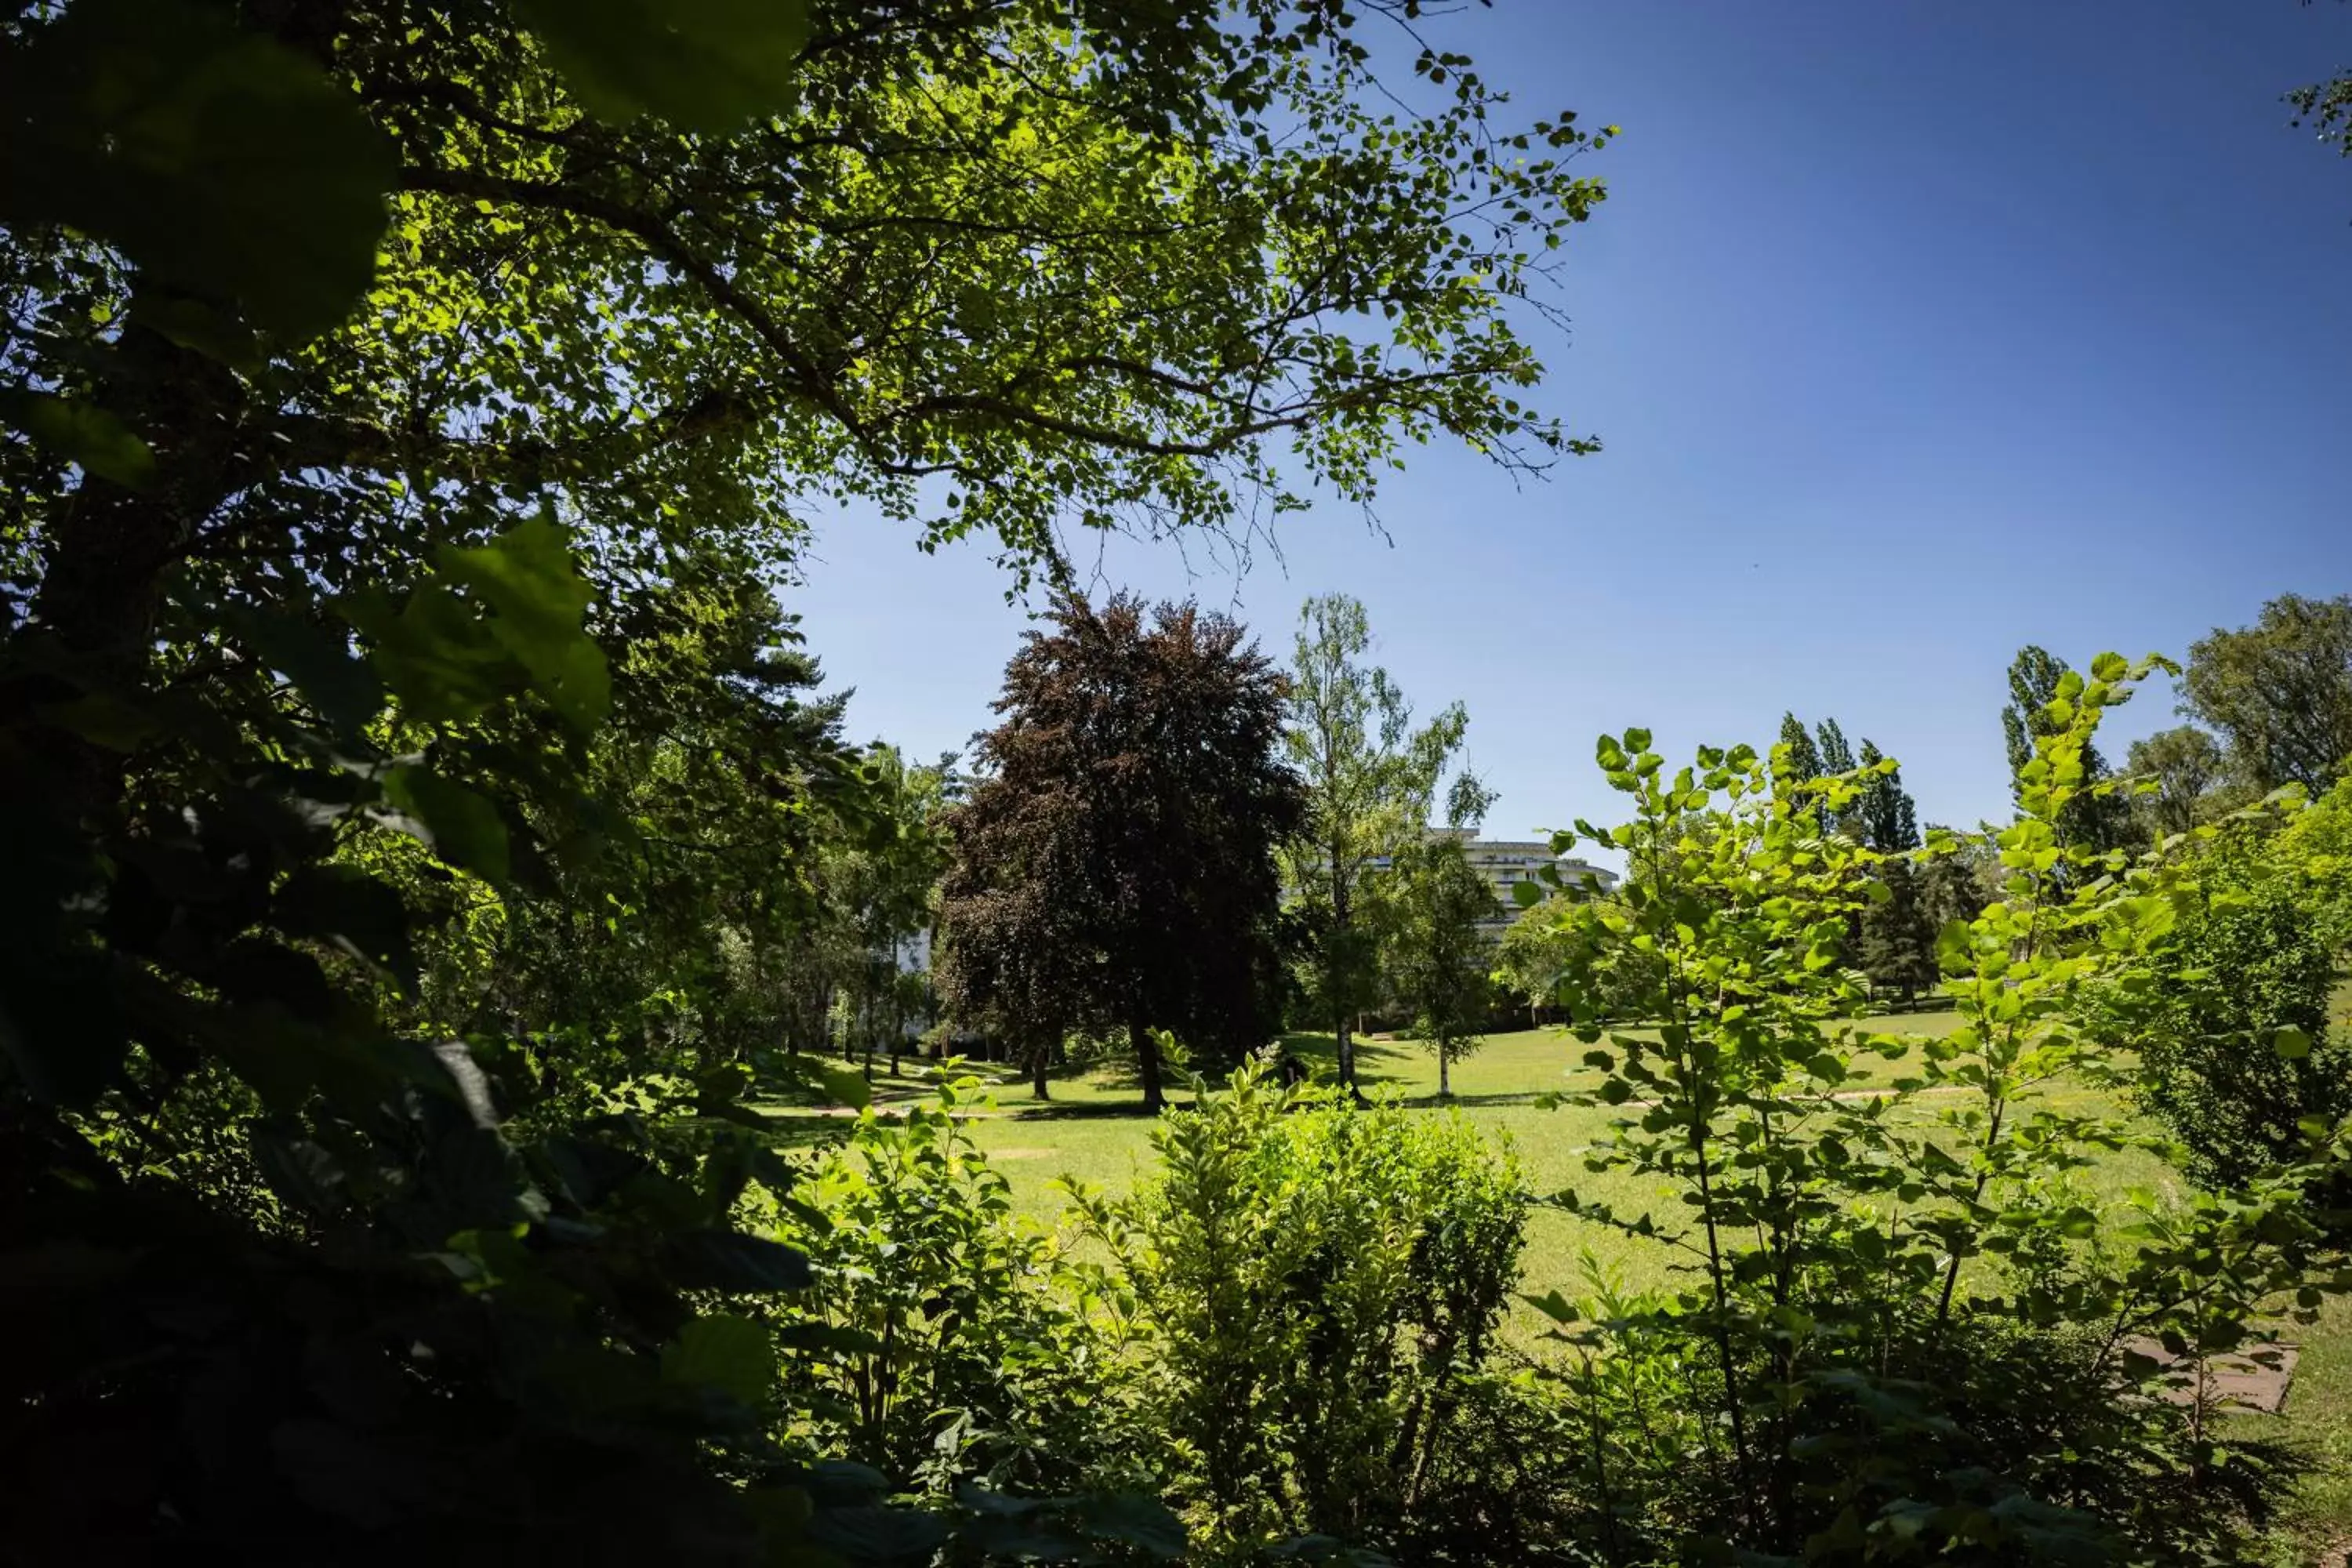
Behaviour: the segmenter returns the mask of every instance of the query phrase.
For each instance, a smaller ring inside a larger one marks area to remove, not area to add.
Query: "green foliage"
[[[2021,649],[2007,676],[2012,701],[2002,710],[2001,719],[2012,781],[2012,794],[2021,808],[2027,785],[2022,775],[2034,761],[2040,742],[2055,735],[2071,718],[2074,700],[2065,695],[2071,682],[2080,679],[2065,662],[2035,645]],[[2088,789],[2069,798],[2068,816],[2060,828],[2068,845],[2103,851],[2123,847],[2135,841],[2129,817],[2129,796]],[[2086,782],[2095,785],[2108,776],[2107,765],[2095,745],[2085,742],[2079,758]]]
[[[1790,780],[1800,783],[1822,776],[1829,771],[1813,737],[1792,711],[1786,711],[1781,723],[1777,748],[1785,748],[1785,771]],[[1776,755],[1784,754],[1776,748]]]
[[[2181,681],[2182,712],[2201,721],[2221,739],[2231,770],[2257,795],[2295,783],[2315,793],[2331,786],[2352,756],[2352,595],[2320,600],[2287,593],[2265,604],[2255,626],[2233,630],[2218,628],[2194,644]]]
[[[2274,846],[2274,858],[2302,883],[2308,909],[2326,942],[2338,952],[2352,942],[2352,779],[2340,783],[2292,816]]]
[[[681,130],[723,132],[755,115],[786,111],[797,92],[800,55],[809,37],[806,7],[796,0],[761,4],[742,0],[583,0],[562,5],[527,0],[517,12],[546,46],[572,92],[590,112],[617,122],[649,113]]]
[[[1491,1015],[1493,998],[1489,976],[1495,962],[1494,946],[1482,926],[1497,913],[1492,886],[1469,862],[1462,837],[1452,832],[1429,837],[1401,852],[1381,881],[1379,893],[1385,977],[1394,999],[1410,1016],[1413,1033],[1428,1044],[1439,1062],[1440,1096],[1450,1095],[1450,1065],[1475,1047]]]
[[[2131,1347],[2156,1341],[2189,1362],[2264,1340],[2284,1296],[2307,1312],[2331,1285],[2304,1194],[2344,1156],[2309,1154],[2174,1205],[2146,1198],[2120,1247],[2098,1240],[2107,1223],[2072,1177],[2095,1151],[2136,1142],[2133,1130],[2074,1108],[2052,1085],[2117,1075],[2103,1030],[2120,1012],[2145,1018],[2156,952],[2172,931],[2185,873],[2161,856],[2133,862],[2066,839],[2060,826],[2079,800],[2110,791],[2087,755],[2098,719],[2144,670],[2103,655],[2089,678],[2061,671],[2018,773],[2021,820],[1995,834],[2003,895],[1939,942],[1946,987],[1964,1021],[1886,1091],[1848,1091],[1859,1054],[1902,1055],[1908,1043],[1857,1028],[1864,991],[1838,955],[1885,858],[1817,822],[1847,819],[1866,780],[1799,780],[1745,749],[1712,751],[1672,774],[1640,731],[1599,742],[1601,770],[1634,804],[1635,821],[1595,836],[1629,854],[1624,898],[1562,906],[1554,916],[1572,967],[1591,972],[1624,949],[1658,955],[1654,1036],[1604,1030],[1586,1004],[1579,1031],[1603,1079],[1586,1099],[1622,1110],[1590,1164],[1667,1183],[1679,1205],[1624,1213],[1562,1194],[1571,1210],[1675,1247],[1692,1280],[1666,1296],[1594,1313],[1559,1298],[1541,1303],[1590,1361],[1579,1384],[1625,1422],[1662,1394],[1641,1443],[1595,1441],[1591,1485],[1621,1499],[1644,1551],[1738,1551],[1823,1563],[1969,1551],[1989,1561],[2205,1562],[2242,1549],[2293,1470],[2283,1456],[2223,1443],[2204,1410],[2143,1396],[2167,1372]]]
[[[119,248],[139,276],[136,307],[147,328],[223,348],[246,326],[299,342],[334,327],[370,282],[385,222],[383,196],[395,179],[392,150],[360,106],[292,47],[240,28],[227,12],[183,0],[79,0],[44,26],[22,27],[0,62],[0,100],[11,107],[0,181],[8,224],[58,224]],[[204,301],[234,310],[242,321],[207,316]]]
[[[1258,3],[1089,7],[1076,48],[1066,7],[1027,1],[909,8],[881,27],[863,4],[334,7],[78,0],[0,19],[0,485],[12,499],[0,535],[0,1274],[11,1330],[0,1371],[16,1555],[281,1562],[903,1560],[958,1528],[887,1500],[890,1479],[789,1450],[769,1428],[747,1324],[811,1278],[800,1253],[730,1226],[745,1192],[795,1184],[743,1097],[767,1046],[829,1002],[866,895],[845,862],[906,821],[846,749],[763,583],[786,579],[811,498],[869,497],[937,542],[992,531],[1018,568],[1055,560],[1049,524],[1223,526],[1236,493],[1370,495],[1399,441],[1451,433],[1522,468],[1582,446],[1517,398],[1539,367],[1507,320],[1601,193],[1568,163],[1606,135],[1489,121],[1500,100],[1454,57],[1414,56],[1438,106],[1391,121],[1348,13]],[[969,1503],[961,1552],[1160,1552],[1164,1521],[1066,1500]]]
[[[941,891],[949,939],[946,990],[967,1017],[992,1019],[1034,1050],[1074,1026],[1103,1038],[1122,1033],[1138,1057],[1147,1108],[1164,1100],[1155,1030],[1174,1033],[1193,1051],[1231,1061],[1258,1048],[1280,1027],[1277,843],[1298,826],[1298,783],[1276,759],[1282,700],[1280,679],[1233,620],[1170,604],[1150,614],[1132,597],[1116,596],[1099,610],[1066,595],[1056,600],[1052,631],[1033,633],[1007,668],[1000,726],[979,742],[980,781],[950,818],[955,855]]]
[[[1382,668],[1365,664],[1372,639],[1363,605],[1344,594],[1311,597],[1302,605],[1286,700],[1286,756],[1306,786],[1305,821],[1285,852],[1285,882],[1307,908],[1314,939],[1303,987],[1336,1036],[1339,1082],[1354,1086],[1354,1021],[1380,1003],[1379,938],[1369,917],[1367,880],[1378,866],[1422,845],[1433,815],[1439,782],[1466,734],[1467,714],[1458,701],[1416,729],[1411,705]]]
[[[1495,950],[1493,977],[1496,983],[1518,996],[1530,1009],[1530,1024],[1541,1024],[1549,1011],[1561,1004],[1560,986],[1569,971],[1566,958],[1557,951],[1551,915],[1538,903],[1521,910],[1504,932]]]
[[[2216,816],[2229,796],[2226,757],[2210,733],[2185,724],[2133,742],[2127,755],[2126,773],[2134,778],[2151,782],[2155,788],[2132,802],[2147,833],[2157,838],[2188,832]]]
[[[841,1454],[943,1499],[971,1484],[1038,1497],[1116,1488],[1150,1489],[1153,1477],[1139,1466],[1148,1447],[1126,1347],[1129,1305],[1115,1280],[1069,1262],[1052,1237],[1011,1215],[1004,1181],[976,1150],[960,1123],[978,1105],[976,1079],[947,1079],[929,1100],[884,1119],[867,1110],[843,1142],[823,1153],[793,1194],[760,1203],[752,1211],[811,1260],[816,1284],[774,1313],[770,1325],[782,1357],[786,1426],[816,1455]]]
[[[1856,959],[1874,988],[1899,992],[1906,1003],[1934,985],[1937,978],[1936,939],[1937,927],[1930,912],[1919,868],[1910,859],[1894,857],[1881,865],[1877,891],[1871,895],[1859,918],[1860,940]]]
[[[2311,1122],[2330,1130],[2352,1114],[2352,1047],[2330,1032],[2327,1007],[2339,948],[2324,921],[2315,917],[2311,888],[2288,857],[2283,864],[2274,827],[2255,818],[2233,821],[2202,851],[2196,885],[2158,954],[2150,1008],[2134,1014],[2136,1041],[2145,1068],[2142,1099],[2189,1149],[2191,1173],[2207,1184],[2231,1188],[2302,1156],[2312,1142]]]
[[[2352,72],[2327,80],[2295,89],[2284,96],[2294,111],[2294,125],[2310,125],[2322,143],[2335,143],[2340,153],[2352,157]]]
[[[1516,1268],[1526,1216],[1517,1173],[1461,1121],[1410,1115],[1391,1104],[1359,1109],[1326,1091],[1276,1090],[1251,1068],[1197,1110],[1171,1114],[1154,1133],[1164,1172],[1123,1203],[1079,1194],[1091,1231],[1108,1249],[1154,1348],[1145,1376],[1166,1425],[1174,1484],[1206,1562],[1247,1561],[1259,1542],[1302,1535],[1389,1550],[1475,1522],[1478,1510],[1507,1509],[1507,1477],[1465,1473],[1465,1450],[1482,1441],[1486,1368]]]

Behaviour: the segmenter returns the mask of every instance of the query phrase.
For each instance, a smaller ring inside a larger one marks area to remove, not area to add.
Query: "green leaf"
[[[1521,908],[1530,908],[1541,901],[1543,896],[1540,883],[1531,880],[1521,880],[1512,884],[1512,893],[1515,902]]]
[[[663,1251],[675,1282],[685,1287],[742,1292],[769,1292],[806,1289],[812,1279],[808,1262],[803,1254],[778,1242],[729,1230],[706,1229],[688,1231],[672,1237]]]
[[[545,46],[572,92],[598,118],[618,121],[650,113],[685,130],[723,132],[758,115],[778,112],[794,100],[800,52],[808,34],[805,6],[797,0],[516,0],[515,11]]]
[[[69,701],[42,705],[34,711],[41,721],[59,727],[108,750],[128,754],[165,729],[152,710],[109,690],[93,690]]]
[[[863,1505],[855,1507],[821,1509],[806,1526],[809,1540],[855,1564],[929,1563],[950,1532],[949,1525],[935,1513],[915,1509]]]
[[[520,521],[485,546],[446,548],[437,558],[443,573],[495,611],[487,627],[490,635],[534,679],[536,689],[577,729],[591,729],[603,717],[610,700],[610,674],[603,652],[583,629],[583,617],[594,592],[577,574],[564,530],[547,515]]]
[[[144,488],[154,477],[155,458],[149,446],[112,414],[89,403],[23,389],[12,389],[0,394],[0,416],[57,456],[79,466],[87,475],[130,489]]]
[[[333,327],[370,285],[396,165],[390,148],[351,94],[296,51],[236,25],[231,9],[175,0],[76,0],[54,24],[26,31],[30,42],[0,69],[0,100],[12,110],[0,150],[0,220],[59,223],[120,247],[136,267],[142,300],[152,289],[231,302],[259,328],[298,342]]]
[[[1125,1545],[1160,1560],[1180,1559],[1186,1552],[1188,1542],[1181,1521],[1157,1498],[1134,1492],[1082,1497],[1068,1511],[1071,1521],[1087,1538]]]
[[[270,916],[273,924],[289,935],[326,942],[392,974],[412,992],[417,984],[416,963],[411,943],[407,910],[396,890],[353,867],[323,864],[299,868],[273,896]]]
[[[2299,1059],[2308,1057],[2312,1048],[2312,1040],[2307,1032],[2298,1026],[2289,1026],[2278,1028],[2273,1037],[2273,1044],[2277,1056],[2286,1059]]]
[[[2122,656],[2112,651],[2100,653],[2092,660],[2091,670],[2094,679],[2105,682],[2118,681],[2126,678],[2129,672],[2128,661]]]
[[[392,768],[384,777],[385,796],[422,829],[419,835],[443,860],[479,875],[495,885],[504,886],[511,873],[508,831],[491,801],[466,786],[443,778],[418,765]]]
[[[400,605],[387,594],[370,592],[346,595],[338,607],[373,643],[369,661],[401,703],[403,717],[428,722],[460,721],[476,717],[519,684],[513,661],[472,606],[443,584],[426,583]]]
[[[758,1408],[769,1400],[776,1380],[777,1351],[765,1328],[751,1320],[734,1314],[718,1314],[693,1319],[681,1328],[676,1341],[663,1349],[661,1358],[662,1376],[670,1381],[714,1389],[750,1407]]]
[[[835,1102],[863,1110],[871,1103],[871,1089],[864,1077],[856,1070],[824,1066],[818,1069],[819,1078],[827,1097]]]
[[[0,1053],[21,1087],[44,1104],[79,1107],[91,1101],[116,1079],[130,1043],[117,986],[101,958],[79,953],[56,962],[37,962],[30,947],[0,955]]]
[[[356,734],[381,712],[384,702],[383,685],[368,664],[354,654],[344,633],[339,628],[292,613],[264,612],[246,616],[241,628],[268,666],[287,677],[331,726],[347,734]]]

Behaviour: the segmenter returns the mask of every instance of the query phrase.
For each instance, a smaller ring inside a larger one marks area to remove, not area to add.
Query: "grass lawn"
[[[1043,1223],[1053,1224],[1066,1204],[1055,1178],[1072,1177],[1118,1193],[1150,1169],[1151,1120],[1142,1116],[1131,1071],[1099,1068],[1056,1077],[1046,1102],[1034,1100],[1025,1080],[1010,1077],[996,1089],[997,1106],[971,1122],[971,1134],[1010,1182],[1018,1208]],[[1625,1174],[1594,1175],[1581,1168],[1581,1152],[1604,1131],[1611,1113],[1601,1109],[1544,1110],[1532,1102],[1538,1095],[1592,1078],[1577,1061],[1585,1047],[1559,1028],[1495,1034],[1453,1068],[1454,1109],[1517,1156],[1534,1192],[1546,1194],[1570,1186],[1628,1211],[1659,1192]],[[2299,1335],[2304,1352],[2284,1417],[2245,1416],[2249,1423],[2283,1427],[2309,1444],[2320,1469],[2302,1493],[2295,1536],[2281,1563],[2317,1563],[2323,1547],[2352,1538],[2352,1301],[2332,1301],[2323,1321]],[[1580,1293],[1587,1256],[1635,1288],[1667,1282],[1674,1261],[1668,1248],[1585,1223],[1556,1208],[1539,1208],[1532,1215],[1522,1277],[1527,1290]],[[1368,1090],[1393,1093],[1440,1114],[1434,1061],[1419,1043],[1375,1037],[1360,1043],[1360,1068]],[[2094,1184],[2112,1198],[2128,1188],[2178,1186],[2179,1177],[2147,1155],[2110,1158],[2094,1172]],[[1948,1032],[1958,1021],[1949,1011],[1892,1016],[1876,1026],[1888,1033],[1925,1036]],[[1285,1042],[1293,1053],[1328,1075],[1333,1048],[1329,1036],[1301,1035]],[[1898,1069],[1875,1059],[1858,1082],[1883,1081]],[[876,1086],[885,1100],[919,1089],[885,1080]],[[1530,1331],[1537,1320],[1528,1311],[1517,1327]],[[1180,1106],[1192,1099],[1189,1087],[1173,1096]]]

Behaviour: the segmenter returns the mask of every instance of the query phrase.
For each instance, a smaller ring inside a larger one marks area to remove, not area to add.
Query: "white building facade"
[[[1480,838],[1475,830],[1435,830],[1462,842],[1467,862],[1487,879],[1495,892],[1498,909],[1492,920],[1480,924],[1496,936],[1522,911],[1513,889],[1518,882],[1535,880],[1548,893],[1551,885],[1539,880],[1543,867],[1555,867],[1562,884],[1580,883],[1597,893],[1612,891],[1619,879],[1613,872],[1575,857],[1554,855],[1548,841],[1488,840]]]

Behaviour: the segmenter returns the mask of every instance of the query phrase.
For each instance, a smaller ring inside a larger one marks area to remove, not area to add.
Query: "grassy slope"
[[[1023,1211],[1050,1223],[1065,1205],[1055,1178],[1070,1177],[1116,1191],[1125,1189],[1150,1164],[1150,1121],[1139,1115],[1132,1077],[1109,1068],[1056,1079],[1048,1103],[1034,1100],[1025,1083],[1011,1080],[999,1089],[999,1110],[973,1124],[974,1140],[999,1163]],[[1538,1108],[1532,1098],[1587,1076],[1574,1065],[1583,1047],[1555,1028],[1494,1035],[1453,1070],[1458,1112],[1517,1153],[1536,1193],[1551,1193],[1572,1185],[1588,1197],[1637,1208],[1644,1194],[1641,1182],[1622,1174],[1593,1175],[1581,1168],[1581,1151],[1605,1129],[1609,1113],[1599,1110]],[[2320,1542],[2352,1536],[2352,1302],[2336,1301],[2321,1323],[2303,1334],[2304,1354],[2284,1425],[2311,1444],[2321,1468],[2304,1494],[2297,1544],[2283,1546],[2284,1563],[2315,1563]],[[1667,1249],[1544,1208],[1533,1215],[1522,1277],[1527,1289],[1580,1291],[1586,1256],[1634,1287],[1665,1283],[1673,1264]],[[1360,1062],[1368,1087],[1434,1106],[1437,1071],[1426,1050],[1413,1042],[1365,1041]],[[2093,1184],[2112,1197],[2133,1186],[2163,1187],[2177,1178],[2145,1155],[2110,1160],[2095,1171]],[[1888,1033],[1927,1035],[1948,1032],[1958,1021],[1950,1013],[1920,1013],[1885,1020]],[[1331,1050],[1329,1037],[1297,1036],[1286,1043],[1293,1052],[1328,1072]],[[1894,1069],[1874,1062],[1871,1077],[1883,1079]]]

